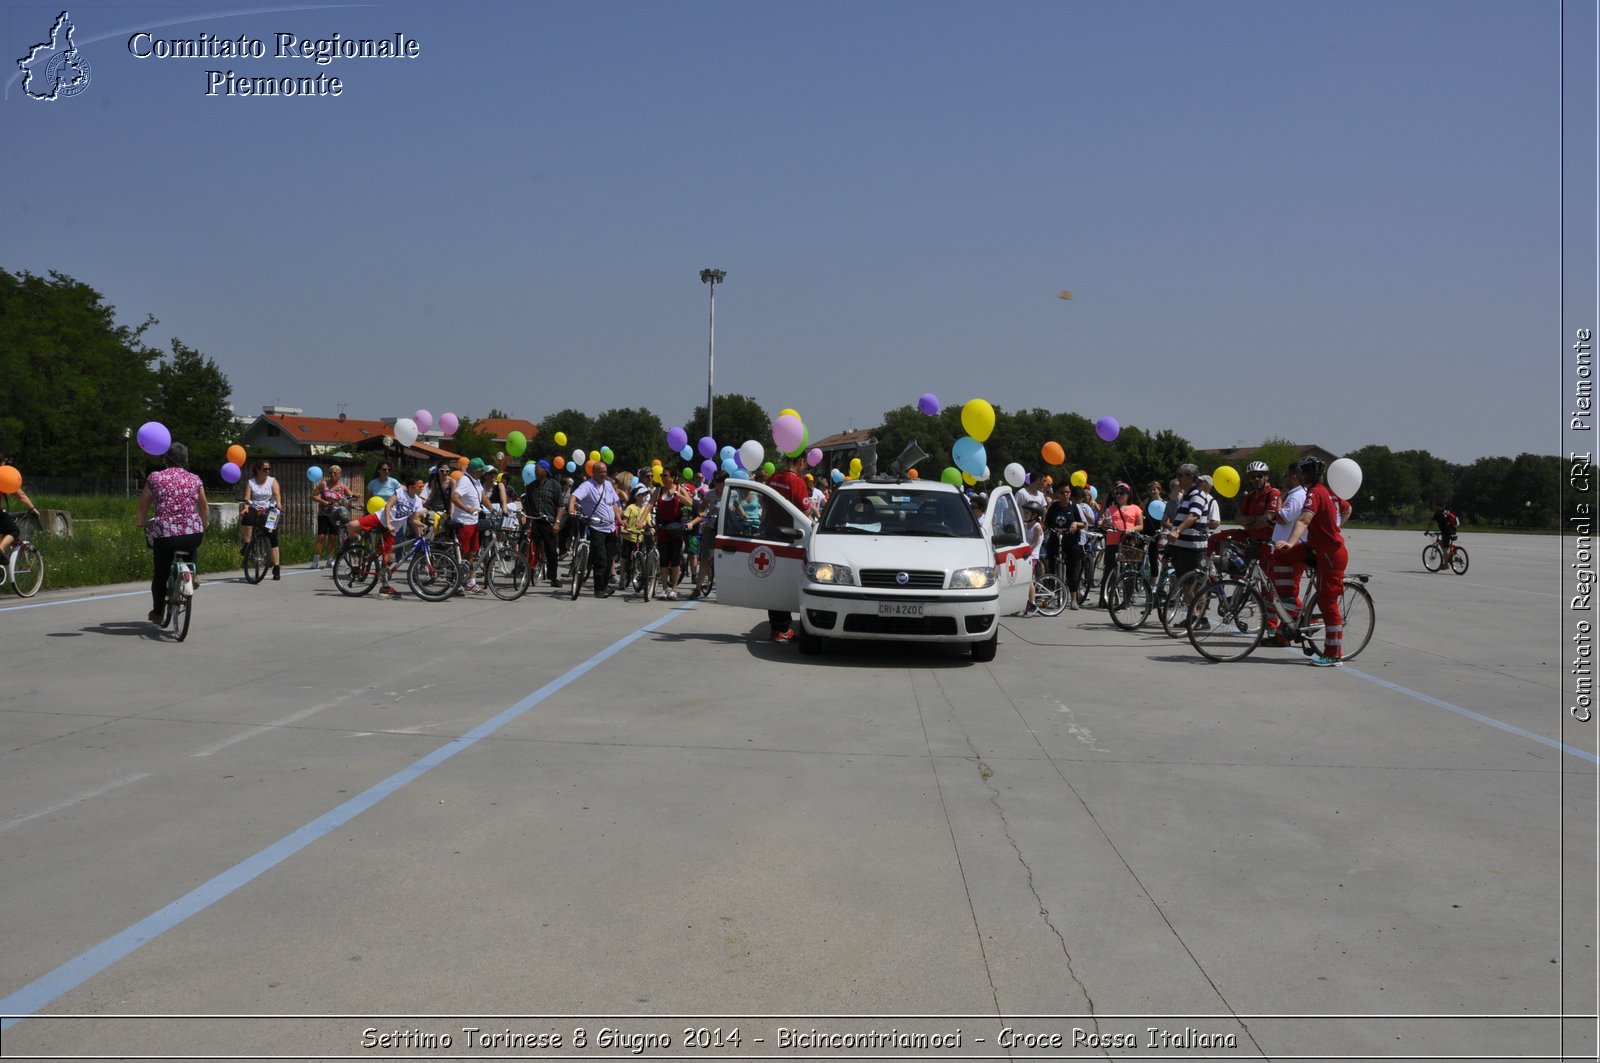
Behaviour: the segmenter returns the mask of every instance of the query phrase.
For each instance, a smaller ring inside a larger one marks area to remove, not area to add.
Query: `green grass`
[[[32,496],[39,509],[62,509],[72,514],[74,533],[70,539],[44,535],[35,541],[45,560],[45,588],[65,588],[148,581],[152,575],[152,558],[142,530],[136,527],[137,499],[101,496]],[[199,552],[198,567],[201,573],[241,572],[238,528],[209,529]],[[312,555],[313,536],[308,533],[280,536],[280,554],[282,565],[306,563]]]

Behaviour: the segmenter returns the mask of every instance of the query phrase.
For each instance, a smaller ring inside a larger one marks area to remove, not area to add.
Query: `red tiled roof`
[[[491,438],[501,442],[505,441],[512,431],[521,431],[529,441],[537,436],[539,431],[538,426],[526,420],[515,418],[487,418],[473,423],[474,430],[488,433]]]
[[[276,424],[292,439],[301,444],[324,444],[355,443],[371,438],[392,434],[392,427],[380,420],[360,420],[276,414],[263,416],[264,420]]]
[[[864,429],[840,433],[812,442],[811,447],[825,450],[836,447],[858,445],[873,437],[876,429]]]

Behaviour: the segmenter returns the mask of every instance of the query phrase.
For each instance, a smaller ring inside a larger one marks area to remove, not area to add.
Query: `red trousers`
[[[1326,643],[1325,656],[1337,659],[1342,657],[1343,625],[1341,602],[1349,554],[1343,544],[1333,548],[1314,551],[1317,570],[1316,595],[1324,626]]]

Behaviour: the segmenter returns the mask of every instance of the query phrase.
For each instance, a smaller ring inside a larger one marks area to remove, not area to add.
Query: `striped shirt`
[[[1183,524],[1190,516],[1194,517],[1193,523],[1183,530],[1173,544],[1178,547],[1193,549],[1202,549],[1206,547],[1209,539],[1209,522],[1210,500],[1197,485],[1188,491],[1181,500],[1177,515],[1173,518],[1175,527]]]

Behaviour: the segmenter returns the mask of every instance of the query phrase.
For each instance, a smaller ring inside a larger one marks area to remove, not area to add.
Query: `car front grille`
[[[918,636],[945,636],[957,634],[956,617],[946,615],[915,617],[882,616],[870,614],[847,614],[844,620],[843,630],[848,633],[879,634]]]
[[[933,589],[943,589],[945,582],[945,575],[943,571],[927,570],[863,569],[860,574],[862,586],[876,588]],[[903,570],[907,577],[906,582],[900,583],[897,577]]]

